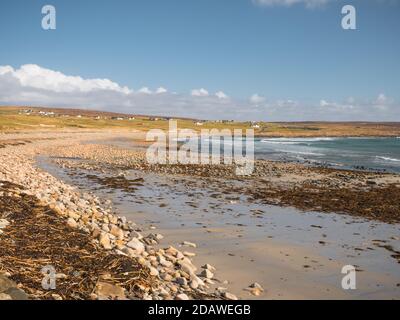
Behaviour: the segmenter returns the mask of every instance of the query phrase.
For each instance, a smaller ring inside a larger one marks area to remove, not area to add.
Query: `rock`
[[[127,223],[127,218],[124,216],[120,217],[119,218],[119,219],[121,223],[122,225],[123,223],[123,225]]]
[[[190,283],[190,287],[193,289],[197,289],[199,286],[203,286],[205,285],[203,281],[199,278],[197,277],[193,277]]]
[[[110,300],[108,299],[117,300],[126,300],[125,289],[119,286],[115,285],[105,282],[98,282],[95,289],[95,293],[97,294],[99,300]]]
[[[246,288],[245,290],[249,292],[253,295],[256,296],[260,296],[262,293],[264,291],[258,288]]]
[[[176,253],[176,259],[180,260],[184,258],[185,257],[183,253],[179,251]]]
[[[181,259],[183,260],[178,261],[178,263],[183,271],[184,271],[190,275],[195,275],[195,273],[197,269],[193,264],[188,258]]]
[[[73,218],[68,218],[67,223],[69,227],[73,228],[77,228],[78,224]]]
[[[187,285],[187,279],[183,277],[178,277],[176,280],[176,281],[178,284],[183,286]]]
[[[63,300],[63,299],[60,295],[56,294],[53,294],[51,295],[54,300]]]
[[[176,256],[179,251],[175,248],[171,246],[169,247],[166,249],[165,248],[165,252],[171,255]]]
[[[164,281],[168,282],[172,281],[172,277],[171,275],[167,273],[163,273],[161,276],[161,277]]]
[[[100,240],[99,238],[100,243],[104,248],[108,250],[112,249],[112,248],[111,244],[110,239],[107,233],[102,233],[100,236]]]
[[[123,230],[114,225],[112,225],[110,231],[111,234],[115,236],[115,237],[119,239],[123,239],[124,238],[124,234]]]
[[[79,220],[80,216],[77,214],[71,211],[68,213],[68,215],[69,217],[75,220]]]
[[[121,250],[121,251],[127,255],[127,256],[135,258],[139,256],[138,255],[135,250],[134,250],[130,248],[126,247]]]
[[[183,294],[179,294],[176,296],[176,300],[189,300],[189,298],[186,294],[182,293]]]
[[[130,237],[132,238],[136,238],[140,240],[143,239],[143,235],[140,233],[136,231],[131,231],[130,233]]]
[[[261,285],[257,283],[253,283],[248,288],[244,289],[249,292],[253,295],[256,296],[260,296],[264,290]]]
[[[196,256],[196,254],[191,252],[184,251],[183,254],[183,255],[188,257],[192,257]]]
[[[255,282],[255,283],[252,284],[248,287],[251,288],[257,288],[263,291],[264,290],[261,285]]]
[[[119,223],[118,222],[118,216],[110,214],[108,217],[110,222],[110,223],[115,224]]]
[[[185,241],[183,241],[182,244],[182,246],[186,246],[190,247],[195,248],[198,246],[196,244],[191,242]]]
[[[93,300],[98,300],[98,295],[94,293],[91,293],[90,295],[90,299]]]
[[[158,276],[159,275],[159,271],[155,268],[153,267],[149,267],[150,271],[150,275],[154,276]]]
[[[117,240],[115,240],[115,246],[120,250],[124,249],[125,247],[125,242],[123,240],[119,239]]]
[[[223,295],[223,297],[229,300],[238,300],[238,298],[233,294],[228,292],[224,292]]]
[[[11,300],[12,300],[12,297],[9,295],[4,293],[0,293],[0,301]]]
[[[145,249],[144,245],[140,240],[136,238],[132,238],[126,245],[129,247],[133,249],[139,254],[143,253],[144,249]]]
[[[165,288],[161,287],[159,290],[159,294],[163,297],[165,298],[170,296],[169,293]]]
[[[101,231],[97,226],[93,226],[92,231],[92,237],[96,239],[101,235]]]
[[[160,234],[156,233],[158,234],[155,234],[155,238],[159,241],[165,238],[164,237],[164,236]]]
[[[9,221],[8,221],[5,219],[0,219],[0,229],[2,229],[6,227],[10,224]]]
[[[206,264],[202,266],[202,268],[208,270],[212,272],[215,272],[216,270],[216,268],[209,264]]]
[[[210,270],[206,269],[205,269],[201,272],[200,276],[204,277],[208,279],[212,279],[214,276],[214,275]]]
[[[23,291],[17,287],[17,284],[13,282],[13,281],[2,275],[0,275],[0,296],[1,294],[0,300],[28,300],[29,298],[27,294]],[[10,297],[11,299],[7,298]]]
[[[164,257],[160,255],[159,257],[158,255],[158,260],[161,265],[167,268],[170,268],[174,265],[169,261],[167,261]]]

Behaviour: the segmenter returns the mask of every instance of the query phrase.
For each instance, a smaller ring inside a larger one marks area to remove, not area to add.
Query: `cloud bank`
[[[323,98],[315,102],[306,103],[289,99],[273,100],[256,93],[247,98],[241,99],[232,98],[222,91],[211,93],[206,88],[194,89],[187,94],[182,94],[170,92],[164,87],[153,89],[146,87],[136,90],[121,85],[108,79],[87,79],[77,76],[71,76],[35,65],[29,64],[16,69],[10,66],[0,66],[0,105],[46,106],[90,109],[139,114],[188,117],[202,119],[264,120],[269,121],[303,121],[307,120],[346,121],[354,120],[363,121],[400,121],[400,105],[394,100],[382,93],[368,100],[358,100],[351,97],[342,102],[330,101]]]

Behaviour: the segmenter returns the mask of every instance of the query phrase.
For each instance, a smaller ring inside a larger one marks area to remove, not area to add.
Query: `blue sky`
[[[107,79],[134,92],[119,98],[110,92],[109,105],[90,100],[96,98],[94,92],[80,91],[74,97],[74,91],[57,88],[56,92],[63,97],[66,106],[70,105],[142,113],[169,114],[223,118],[263,118],[275,120],[365,120],[373,119],[392,120],[394,116],[400,121],[399,109],[400,91],[400,0],[362,0],[357,1],[323,0],[99,0],[50,0],[44,1],[2,0],[0,4],[0,66],[11,66],[14,72],[3,73],[2,77],[14,75],[22,86],[13,97],[9,93],[11,79],[0,81],[0,103],[15,103],[64,105],[37,83],[32,87],[40,90],[40,100],[37,92],[26,94],[23,89],[32,85],[27,79],[27,69],[23,72],[25,83],[21,79],[21,72],[14,74],[22,66],[32,64],[46,70],[58,71],[66,76],[79,76],[85,79]],[[57,30],[45,31],[41,28],[41,7],[46,4],[54,5],[57,11]],[[357,10],[357,30],[342,30],[341,25],[341,7],[346,4],[353,4]],[[162,97],[153,95],[139,96],[138,91],[145,86],[153,92],[161,86],[169,91]],[[222,91],[229,99],[215,98],[215,93]],[[203,88],[207,94],[191,94]],[[104,91],[99,97],[108,96]]]

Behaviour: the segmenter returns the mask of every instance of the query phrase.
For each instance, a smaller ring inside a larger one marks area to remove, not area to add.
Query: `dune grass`
[[[108,112],[67,109],[56,109],[56,116],[47,116],[39,115],[37,111],[45,109],[41,108],[34,109],[35,113],[28,115],[20,112],[23,110],[34,108],[22,107],[0,107],[0,132],[9,132],[39,130],[76,129],[93,129],[97,130],[106,129],[129,130],[139,130],[146,131],[152,129],[157,129],[168,130],[169,123],[166,119],[161,118],[156,121],[150,117],[146,116],[135,116],[134,120],[123,119],[123,120],[111,119],[114,114]],[[377,123],[355,122],[289,122],[285,123],[267,122],[258,122],[259,128],[254,128],[255,136],[278,137],[304,137],[327,136],[400,136],[400,123]],[[193,129],[197,131],[203,129],[228,129],[232,131],[235,129],[249,129],[253,127],[250,122],[224,122],[210,121],[206,122],[201,126],[196,125],[197,120],[189,119],[177,119],[179,129]],[[101,119],[95,119],[98,114]],[[54,110],[46,108],[47,111]],[[82,116],[78,117],[80,111]]]

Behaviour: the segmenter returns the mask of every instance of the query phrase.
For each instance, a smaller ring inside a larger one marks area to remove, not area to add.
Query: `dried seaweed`
[[[65,299],[90,299],[93,292],[99,280],[118,285],[124,288],[131,297],[141,298],[145,292],[155,285],[155,279],[149,275],[148,269],[139,264],[137,260],[129,257],[110,253],[99,247],[90,236],[82,231],[68,227],[64,220],[48,207],[41,205],[35,197],[18,192],[22,187],[0,180],[0,214],[0,218],[6,218],[12,224],[4,229],[0,239],[0,271],[9,272],[13,280],[34,299],[52,299],[52,295],[56,294]],[[43,290],[42,285],[43,276],[42,268],[48,265],[53,266],[58,274],[55,290]]]
[[[396,223],[400,222],[400,187],[394,184],[383,187],[372,188],[365,190],[359,190],[352,188],[335,188],[303,184],[297,187],[284,189],[278,188],[269,184],[267,186],[259,187],[248,191],[248,195],[257,200],[260,200],[268,204],[278,204],[282,206],[292,206],[304,210],[313,210],[321,212],[328,212],[343,213],[355,216],[382,221],[389,223]]]

